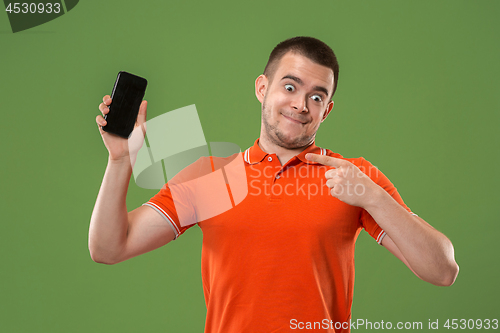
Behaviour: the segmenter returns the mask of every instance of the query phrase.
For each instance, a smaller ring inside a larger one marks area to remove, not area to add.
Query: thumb
[[[137,123],[138,125],[142,125],[146,122],[147,114],[147,101],[145,100],[143,100],[140,106],[140,107],[137,119]]]

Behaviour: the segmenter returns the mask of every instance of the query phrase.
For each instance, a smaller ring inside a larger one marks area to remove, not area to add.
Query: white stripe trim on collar
[[[252,163],[250,160],[250,149],[253,147],[251,147],[246,150],[245,149],[244,158],[245,162],[251,165],[253,165],[258,163],[261,161],[257,161]]]
[[[244,158],[245,162],[248,162],[246,163],[251,164],[249,160],[249,152],[250,148],[249,147],[246,151],[245,149]]]

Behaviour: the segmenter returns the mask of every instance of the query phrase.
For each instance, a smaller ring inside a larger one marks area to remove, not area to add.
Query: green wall
[[[358,1],[151,1],[109,0],[105,1],[82,1],[68,13],[39,27],[12,34],[6,12],[0,13],[0,105],[2,118],[1,209],[0,331],[8,332],[203,332],[205,312],[200,273],[201,230],[196,227],[165,247],[114,266],[95,264],[90,258],[87,246],[89,220],[107,162],[107,153],[94,122],[102,96],[110,93],[118,71],[124,70],[146,77],[149,82],[146,98],[149,102],[148,119],[186,105],[196,104],[207,141],[232,141],[244,149],[252,144],[260,131],[260,106],[253,92],[254,79],[261,73],[272,48],[283,39],[298,35],[316,36],[332,46],[340,61],[340,78],[333,111],[318,133],[317,143],[347,157],[363,156],[381,169],[397,187],[409,207],[452,240],[460,272],[454,285],[445,289],[421,281],[393,256],[363,232],[357,243],[353,319],[363,318],[372,321],[419,321],[457,319],[500,319],[498,275],[499,271],[498,163],[500,103],[498,97],[500,69],[500,2],[484,0]],[[157,191],[141,189],[131,182],[127,202],[129,209],[137,208]]]

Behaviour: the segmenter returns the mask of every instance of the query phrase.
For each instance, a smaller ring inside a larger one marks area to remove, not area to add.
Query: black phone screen
[[[147,80],[141,77],[122,71],[118,73],[118,75],[111,96],[112,102],[109,106],[109,113],[104,116],[107,122],[107,124],[101,128],[106,131],[120,136],[126,138],[128,138],[133,130],[139,110],[139,108],[144,96],[147,84]]]

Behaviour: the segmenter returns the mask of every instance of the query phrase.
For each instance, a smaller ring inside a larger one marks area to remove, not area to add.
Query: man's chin
[[[288,149],[295,149],[300,148],[306,146],[310,143],[311,139],[312,138],[307,138],[288,135],[284,135],[281,133],[276,133],[275,139],[277,144],[281,147]]]

